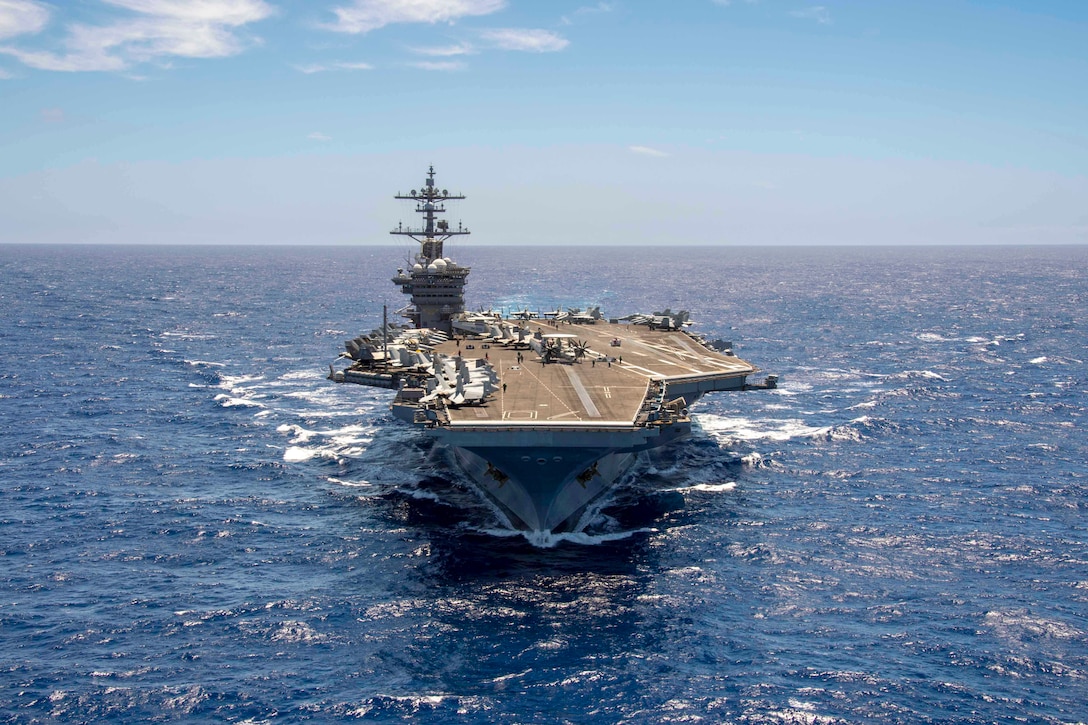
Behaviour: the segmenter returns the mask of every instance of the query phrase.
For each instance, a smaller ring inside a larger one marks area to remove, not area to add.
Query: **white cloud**
[[[293,68],[305,74],[312,74],[322,72],[345,70],[373,70],[374,66],[368,63],[362,62],[339,62],[330,64],[315,64],[297,65]]]
[[[331,137],[321,132],[313,132],[308,135],[308,139],[324,142],[332,141]]]
[[[409,66],[419,69],[430,71],[449,72],[464,70],[467,66],[463,61],[419,61],[417,62],[409,63]]]
[[[650,147],[635,145],[628,147],[628,150],[637,154],[655,157],[667,157],[671,154]]]
[[[108,4],[138,13],[137,17],[106,25],[71,24],[65,39],[66,52],[61,54],[43,50],[28,50],[0,45],[0,53],[5,53],[34,68],[58,71],[110,71],[126,69],[135,63],[146,62],[168,57],[208,58],[229,56],[242,52],[244,43],[235,35],[235,28],[269,17],[274,10],[263,0],[103,0]]]
[[[575,19],[584,16],[611,12],[615,7],[614,3],[608,2],[600,2],[595,5],[579,7],[571,15],[561,17],[561,23],[565,25],[572,25]]]
[[[14,75],[0,67],[0,80],[5,80],[9,79],[14,78]]]
[[[421,55],[436,57],[450,57],[454,56],[476,54],[475,48],[467,43],[459,43],[459,44],[448,46],[424,48],[419,47],[410,49],[411,51]]]
[[[801,10],[792,11],[790,14],[794,17],[798,18],[814,20],[820,24],[832,24],[830,13],[826,7],[822,6],[812,6]]]
[[[36,33],[42,30],[48,22],[50,14],[47,6],[34,0],[0,0],[0,39],[10,38],[19,35]]]
[[[540,52],[551,52],[563,50],[569,45],[569,41],[562,37],[550,31],[537,29],[521,29],[508,28],[481,31],[481,37],[495,47],[505,50]]]
[[[334,8],[332,12],[337,16],[337,23],[324,26],[331,30],[354,34],[362,34],[394,23],[423,22],[434,24],[440,22],[453,22],[462,17],[488,15],[505,7],[505,0],[355,0],[351,5]]]

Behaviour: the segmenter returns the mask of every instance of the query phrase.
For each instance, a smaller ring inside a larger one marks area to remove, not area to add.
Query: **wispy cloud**
[[[555,33],[547,30],[506,28],[481,31],[481,38],[494,47],[505,50],[537,52],[553,52],[562,50],[569,45],[569,41]]]
[[[39,32],[49,23],[50,13],[48,6],[34,0],[0,0],[0,39],[5,39],[24,34],[31,34]]]
[[[327,142],[332,140],[332,138],[326,134],[321,132],[313,132],[308,135],[309,139],[321,142]]]
[[[450,57],[462,55],[471,55],[477,52],[473,46],[467,43],[459,43],[454,45],[437,47],[418,47],[410,48],[411,51],[418,54],[434,57]]]
[[[561,17],[560,22],[564,25],[571,25],[580,18],[586,16],[611,12],[615,7],[614,3],[608,2],[599,2],[595,5],[578,7],[572,14]]]
[[[411,67],[423,70],[442,72],[453,72],[463,70],[467,68],[467,64],[462,61],[418,61],[407,64]]]
[[[824,6],[812,6],[804,9],[792,11],[790,14],[797,18],[813,20],[820,24],[831,24],[832,22],[829,10]]]
[[[463,17],[488,15],[505,7],[505,0],[355,0],[351,4],[332,9],[337,19],[335,23],[325,25],[325,29],[353,34],[362,34],[395,23],[423,23],[454,22]]]
[[[240,53],[246,44],[234,33],[239,27],[270,17],[274,9],[262,0],[102,0],[107,4],[136,13],[136,17],[105,25],[71,24],[64,42],[65,52],[57,53],[45,50],[28,50],[11,46],[0,46],[0,53],[11,55],[32,68],[57,71],[115,71],[127,69],[134,64],[172,57],[205,58],[224,57]],[[0,0],[9,3],[19,0]]]
[[[329,64],[312,64],[298,65],[292,66],[297,70],[305,74],[311,74],[323,72],[338,71],[373,70],[372,64],[362,62],[338,62]]]
[[[667,157],[671,155],[668,153],[660,150],[645,146],[638,145],[628,146],[628,150],[634,153],[647,156],[656,157]]]

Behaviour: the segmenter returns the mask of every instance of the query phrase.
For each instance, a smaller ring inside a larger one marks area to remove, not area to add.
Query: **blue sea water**
[[[698,332],[735,341],[739,353],[784,380],[778,390],[708,396],[695,408],[696,436],[643,460],[585,533],[533,542],[503,529],[449,466],[448,454],[390,418],[388,391],[333,384],[324,378],[344,339],[379,325],[382,307],[405,303],[389,279],[405,258],[405,248],[0,247],[0,672],[0,722],[170,722],[865,723],[1086,722],[1088,716],[1088,438],[1085,434],[1088,287],[1086,247],[533,249],[454,246],[451,256],[470,266],[469,306],[518,308],[597,304],[610,316],[671,306],[691,310]]]

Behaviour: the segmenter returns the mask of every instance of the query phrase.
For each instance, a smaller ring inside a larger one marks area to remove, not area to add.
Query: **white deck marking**
[[[574,389],[582,403],[589,417],[594,418],[600,418],[601,415],[579,377],[571,366],[564,366],[563,369],[569,378]]]

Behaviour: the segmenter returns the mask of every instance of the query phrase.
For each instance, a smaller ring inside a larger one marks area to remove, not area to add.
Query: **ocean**
[[[411,251],[407,246],[298,247],[0,246],[0,673],[0,721],[16,723],[140,722],[775,723],[1071,723],[1088,721],[1088,365],[1088,247],[744,248],[505,248],[454,244],[446,252],[472,269],[466,293],[471,309],[599,305],[610,316],[666,308],[690,310],[697,333],[733,341],[740,356],[781,377],[779,389],[707,396],[694,408],[694,436],[642,459],[584,532],[533,540],[503,528],[451,467],[447,453],[390,417],[390,392],[329,382],[325,375],[346,340],[380,325],[382,312],[407,303],[390,279]]]

